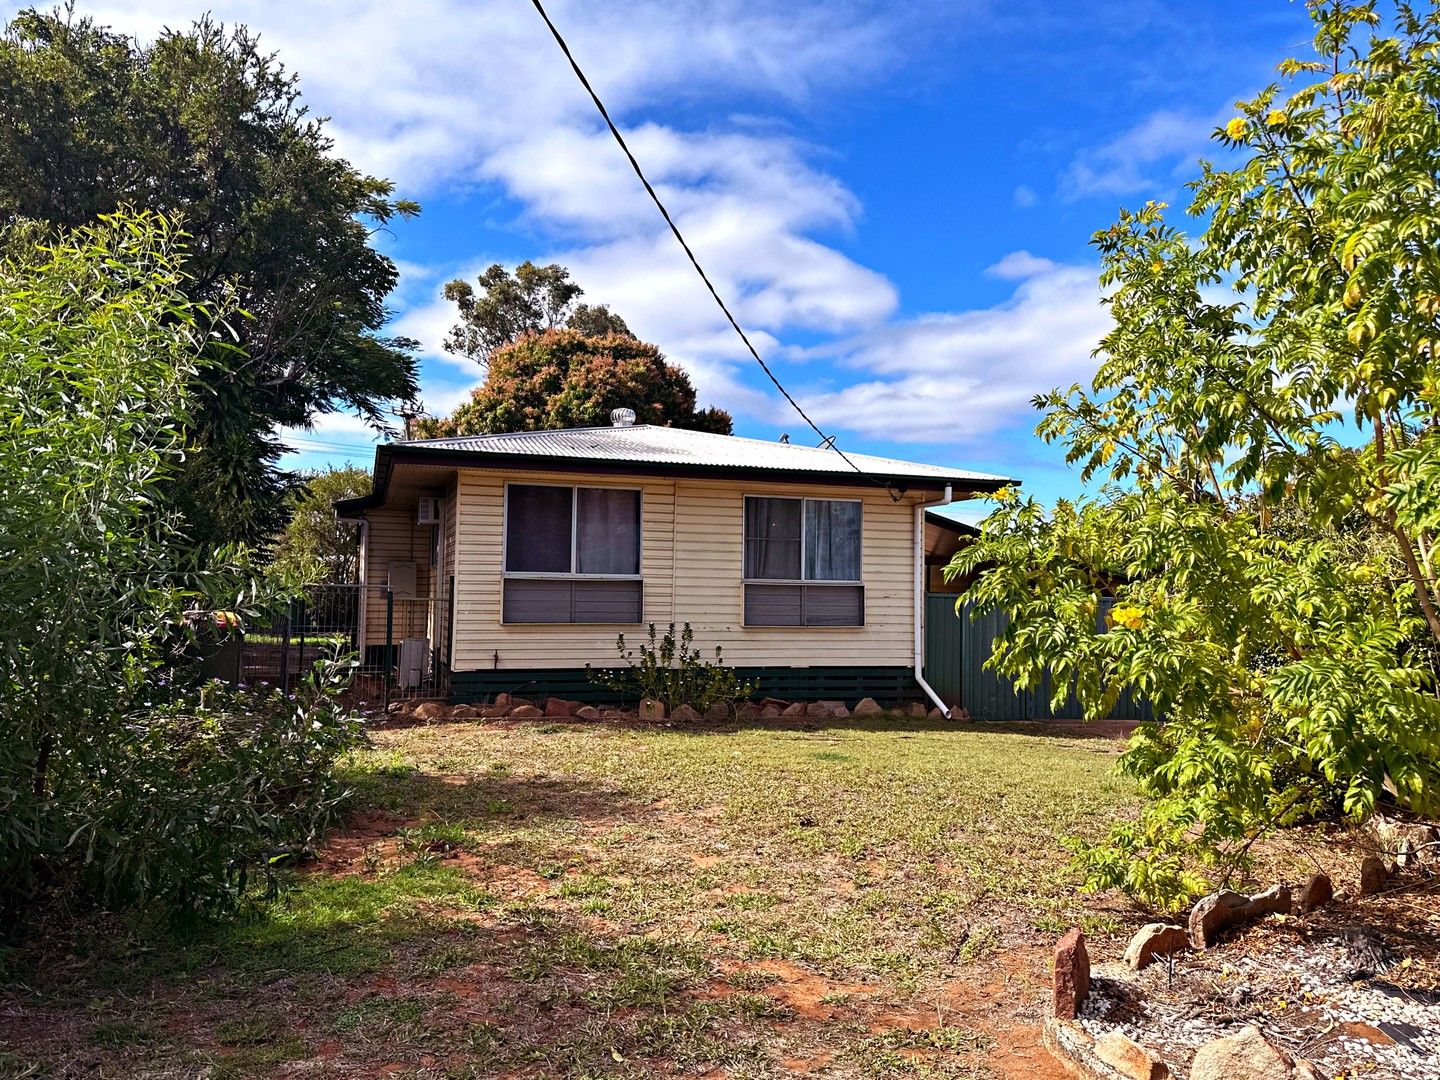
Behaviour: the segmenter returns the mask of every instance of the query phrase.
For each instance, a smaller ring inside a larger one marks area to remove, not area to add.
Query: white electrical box
[[[422,685],[427,674],[429,657],[429,643],[427,638],[405,638],[400,643],[397,668],[397,682],[402,689],[412,689]]]
[[[388,565],[388,587],[395,598],[410,599],[416,597],[417,577],[416,563],[412,561],[391,561]]]

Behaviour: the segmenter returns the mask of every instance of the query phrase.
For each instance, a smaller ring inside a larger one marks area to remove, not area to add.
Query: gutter
[[[932,502],[918,501],[914,507],[914,562],[915,572],[914,595],[914,677],[917,683],[947,718],[951,718],[951,707],[945,703],[923,677],[925,650],[924,620],[926,587],[924,553],[925,523],[925,507],[947,504],[952,501],[953,485],[947,484],[940,499]]]

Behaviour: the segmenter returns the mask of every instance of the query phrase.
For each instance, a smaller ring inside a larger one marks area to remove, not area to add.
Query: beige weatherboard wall
[[[625,422],[622,414],[614,426],[443,438],[387,445],[377,449],[374,493],[336,505],[342,516],[367,521],[366,582],[384,584],[388,560],[414,558],[417,592],[440,599],[453,592],[453,635],[433,641],[451,698],[476,701],[508,690],[615,701],[617,692],[591,680],[585,668],[621,666],[615,640],[622,632],[633,649],[651,625],[690,624],[695,646],[711,657],[716,646],[760,695],[875,697],[889,702],[933,694],[923,677],[924,508],[1012,484],[1006,477],[814,447]],[[794,507],[753,505],[750,520],[754,582],[745,580],[748,498],[809,499],[796,526]],[[583,494],[589,488],[632,490],[639,493],[639,574],[634,576],[633,500]],[[575,487],[568,563],[562,539],[563,499],[543,487]],[[419,525],[414,514],[419,499],[440,498],[440,525]],[[855,582],[854,512],[838,503],[860,504],[859,582]],[[523,484],[512,519],[507,523],[507,489]],[[559,621],[587,617],[631,619],[626,622]],[[522,557],[507,561],[507,541]],[[378,605],[366,619],[373,632]]]
[[[752,481],[613,476],[599,474],[464,468],[457,471],[455,544],[455,672],[500,669],[571,669],[617,662],[616,636],[623,632],[631,643],[644,634],[644,624],[691,623],[697,646],[708,652],[721,645],[726,663],[739,667],[824,666],[849,663],[897,667],[910,664],[914,649],[913,592],[913,509],[918,498],[934,499],[936,491],[911,491],[897,502],[879,486],[781,484]],[[626,488],[641,491],[641,568],[644,616],[641,624],[506,624],[502,619],[505,489],[506,483]],[[864,588],[864,625],[856,627],[744,626],[743,511],[745,495],[859,500],[862,504],[861,575]]]

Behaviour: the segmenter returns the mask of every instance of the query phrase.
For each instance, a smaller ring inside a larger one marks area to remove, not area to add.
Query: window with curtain
[[[502,618],[504,622],[603,623],[639,623],[643,617],[643,589],[640,574],[641,493],[637,490],[543,485],[510,484],[505,491],[505,549]]]
[[[752,626],[863,626],[863,594],[861,553],[862,503],[852,500],[746,497],[744,511],[745,623]]]

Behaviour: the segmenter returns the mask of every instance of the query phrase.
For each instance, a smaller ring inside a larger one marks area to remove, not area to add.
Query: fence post
[[[394,659],[392,652],[394,601],[393,590],[387,587],[386,592],[386,621],[385,650],[383,656],[384,671],[383,682],[384,689],[383,694],[384,711],[388,715],[388,707],[390,700],[390,694],[392,663]]]
[[[291,616],[293,612],[294,602],[292,598],[287,604],[284,616],[284,625],[280,661],[280,683],[282,693],[289,693],[289,680],[288,657],[289,652]]]
[[[455,610],[456,580],[454,575],[449,575],[445,616],[446,637],[445,664],[447,671],[453,667],[453,656],[455,637]]]
[[[306,625],[308,614],[306,599],[302,597],[298,600],[299,608],[299,634],[297,660],[297,684],[304,679],[305,665],[305,647]]]

